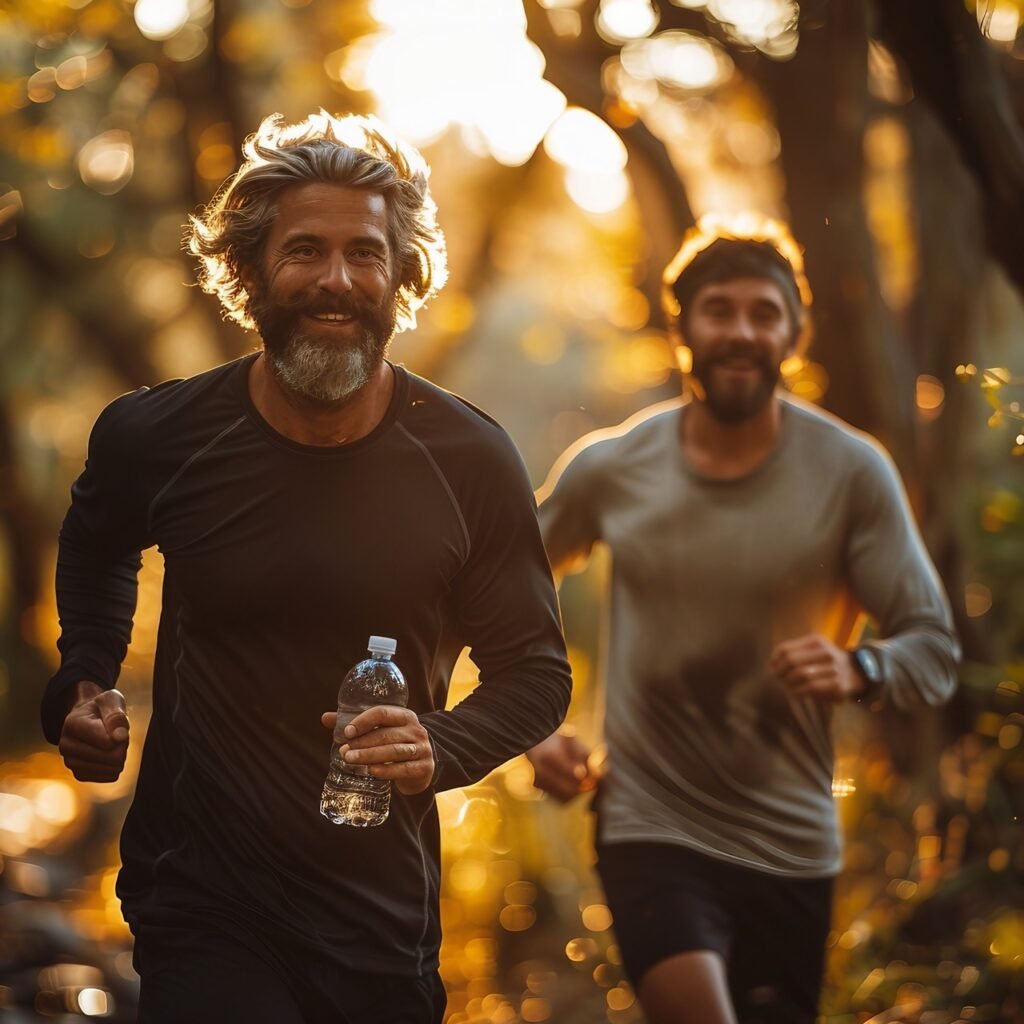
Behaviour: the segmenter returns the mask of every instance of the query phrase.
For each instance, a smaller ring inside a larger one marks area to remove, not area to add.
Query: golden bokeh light
[[[596,22],[597,29],[602,38],[611,43],[622,43],[647,36],[656,28],[659,18],[658,12],[650,0],[601,0]]]
[[[794,396],[810,402],[820,402],[829,388],[829,378],[826,370],[821,364],[797,357],[799,361],[798,365],[788,370],[784,363],[782,371],[787,387]]]
[[[164,43],[163,50],[166,56],[171,60],[178,63],[185,63],[198,57],[205,51],[209,43],[209,39],[205,30],[196,24],[188,24]]]
[[[795,53],[799,39],[797,28],[799,9],[795,0],[707,0],[706,8],[713,18],[720,22],[730,37],[742,45],[752,46],[769,56],[778,59],[785,59]]]
[[[619,1011],[627,1009],[633,1005],[635,1001],[635,996],[629,985],[624,982],[612,988],[607,992],[606,999],[609,1009]]]
[[[628,156],[625,146],[618,134],[601,118],[589,111],[579,107],[568,107],[551,126],[544,137],[544,148],[550,158],[567,168],[586,173],[601,175],[622,170],[627,165]]]
[[[628,394],[662,385],[667,381],[675,364],[675,354],[664,336],[654,331],[633,337],[627,344],[607,348],[602,354],[602,380],[604,385],[613,392]]]
[[[657,81],[669,87],[695,91],[707,91],[724,83],[733,73],[733,61],[718,44],[702,34],[681,30],[668,30],[651,38],[630,43],[623,47],[620,56],[622,67],[630,77],[639,81]]]
[[[101,195],[113,195],[120,191],[130,180],[134,169],[134,150],[130,134],[123,130],[116,129],[104,132],[87,142],[79,152],[78,169],[83,182]]]
[[[185,26],[189,19],[190,13],[189,0],[137,0],[133,13],[134,19],[140,32],[149,39],[156,40],[168,39]]]
[[[534,996],[523,999],[520,1008],[520,1014],[525,1024],[538,1024],[550,1020],[552,1009],[548,1000]]]
[[[976,618],[985,615],[990,609],[992,605],[992,594],[990,588],[980,583],[970,583],[965,586],[964,593],[965,610],[969,617]]]
[[[581,916],[583,924],[591,932],[605,932],[612,926],[612,916],[608,907],[603,904],[591,904],[583,909]]]
[[[942,383],[934,376],[924,374],[917,377],[915,391],[915,399],[919,422],[930,422],[940,415],[944,404],[945,392]]]
[[[596,955],[598,947],[593,939],[580,937],[570,940],[565,947],[565,955],[570,962],[577,963],[582,963]]]
[[[27,98],[34,103],[46,103],[55,98],[56,94],[56,69],[52,67],[44,67],[28,78],[26,85]]]
[[[976,9],[979,25],[985,35],[994,42],[1011,45],[1015,42],[1021,24],[1022,12],[1019,5],[1011,0],[990,0],[990,2],[977,4]]]
[[[374,0],[370,10],[381,29],[328,56],[324,65],[328,75],[354,90],[372,90],[379,114],[394,130],[420,146],[439,138],[451,125],[459,127],[468,146],[512,167],[523,163],[531,156],[547,130],[566,104],[563,94],[543,78],[544,59],[539,49],[525,36],[525,16],[519,0],[451,0],[443,5],[426,5],[414,0]]]
[[[499,912],[499,923],[504,930],[511,932],[518,932],[525,931],[532,927],[536,920],[536,910],[530,905],[507,905]]]
[[[77,1009],[82,1015],[101,1017],[110,1015],[114,1009],[112,997],[107,991],[99,988],[84,988],[77,993]]]
[[[569,167],[565,171],[565,182],[567,195],[582,209],[593,214],[608,214],[620,209],[630,195],[630,180],[621,170],[608,173],[597,173]]]

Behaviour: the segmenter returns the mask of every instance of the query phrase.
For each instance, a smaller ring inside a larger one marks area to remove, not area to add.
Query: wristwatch
[[[865,684],[863,689],[855,698],[856,702],[871,707],[881,702],[884,685],[884,681],[881,663],[877,651],[869,646],[859,646],[850,652],[850,657],[855,669],[863,679]]]

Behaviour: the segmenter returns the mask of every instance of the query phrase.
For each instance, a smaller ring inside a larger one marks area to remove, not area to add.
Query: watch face
[[[881,668],[876,654],[870,648],[860,647],[853,653],[858,666],[870,684],[878,684],[881,680]]]

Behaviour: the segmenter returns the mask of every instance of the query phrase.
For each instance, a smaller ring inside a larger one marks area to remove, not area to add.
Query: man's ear
[[[667,330],[667,339],[672,348],[674,358],[681,373],[685,375],[691,373],[693,361],[692,351],[687,342],[683,331],[681,322],[678,317],[672,317],[669,322]]]
[[[256,282],[256,276],[251,267],[244,265],[239,265],[237,273],[240,280],[247,294],[251,298],[254,293]]]

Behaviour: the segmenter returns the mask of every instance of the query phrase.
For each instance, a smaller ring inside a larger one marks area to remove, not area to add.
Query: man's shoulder
[[[117,425],[128,428],[142,428],[154,421],[220,392],[230,391],[234,395],[234,377],[241,369],[241,364],[250,361],[252,357],[242,357],[186,378],[171,378],[151,386],[144,386],[124,394],[113,400],[104,411],[104,416]]]
[[[870,434],[853,426],[831,412],[788,394],[782,400],[793,425],[794,432],[803,443],[805,457],[816,456],[842,468],[851,469],[862,466],[877,466],[890,463],[891,459],[881,442]]]
[[[187,440],[185,436],[193,429],[205,430],[208,426],[236,411],[241,415],[236,374],[242,372],[241,365],[252,357],[243,357],[187,378],[174,378],[128,392],[113,400],[101,413],[93,429],[90,449],[98,446],[127,457],[134,453],[140,454],[153,445]]]
[[[634,463],[648,453],[658,457],[667,443],[671,445],[677,437],[680,412],[685,403],[682,398],[674,398],[642,409],[617,425],[597,430],[583,436],[569,448],[559,461],[563,464],[575,462],[593,467],[612,467],[621,462]]]
[[[513,441],[497,420],[472,402],[406,369],[409,384],[407,406],[401,420],[407,431],[428,447],[461,451],[464,456],[474,451],[487,452],[498,450],[517,452]]]

